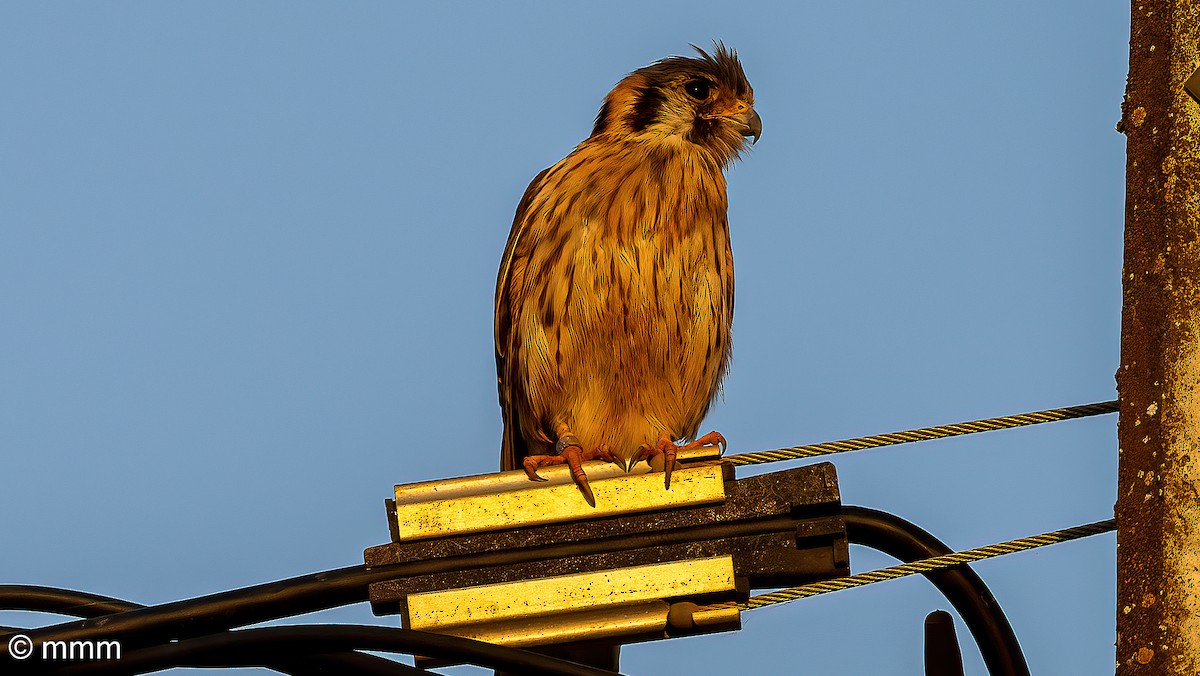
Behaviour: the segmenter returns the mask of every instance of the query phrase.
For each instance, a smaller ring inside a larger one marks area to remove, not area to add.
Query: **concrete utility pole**
[[[1184,85],[1200,64],[1200,0],[1133,0],[1128,85],[1119,130],[1127,135],[1127,190],[1120,367],[1117,376],[1120,404],[1119,436],[1120,454],[1116,513],[1118,521],[1117,675],[1154,674],[1193,676],[1200,673],[1200,105],[1186,93]]]

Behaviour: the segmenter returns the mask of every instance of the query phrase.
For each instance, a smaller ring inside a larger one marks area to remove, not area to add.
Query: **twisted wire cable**
[[[1093,523],[1008,541],[857,574],[846,577],[816,582],[752,597],[740,609],[748,610],[791,601],[840,590],[853,588],[915,574],[924,573],[1004,555],[1077,539],[1115,530],[1117,520],[1109,519]],[[707,605],[704,609],[712,609],[734,605],[732,603]]]
[[[758,464],[814,457],[850,451],[968,434],[1092,416],[1118,411],[1118,401],[1105,402],[1045,410],[1020,414],[862,437],[857,438],[726,456],[724,460],[736,466]]]

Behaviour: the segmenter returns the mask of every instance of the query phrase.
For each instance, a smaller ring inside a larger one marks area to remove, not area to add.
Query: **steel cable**
[[[814,457],[857,450],[968,434],[1092,416],[1118,411],[1118,401],[1105,402],[1025,413],[864,437],[726,456],[724,460],[734,465],[750,465]]]
[[[820,581],[752,597],[744,604],[738,605],[741,609],[750,610],[836,591],[853,588],[906,576],[934,571],[995,557],[1068,541],[1116,530],[1115,518],[1093,523],[1008,541],[991,545],[929,558],[835,579]],[[715,604],[704,608],[728,607],[733,604]]]

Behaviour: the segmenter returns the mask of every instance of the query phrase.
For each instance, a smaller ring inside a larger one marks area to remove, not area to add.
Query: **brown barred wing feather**
[[[529,452],[522,433],[517,402],[525,396],[518,389],[522,387],[519,376],[520,346],[514,345],[516,317],[524,299],[512,297],[521,291],[512,289],[512,276],[516,255],[526,230],[527,212],[549,169],[539,173],[528,186],[518,206],[498,273],[495,301],[495,351],[499,396],[504,428],[501,455],[501,470],[505,471],[519,468],[523,459]]]

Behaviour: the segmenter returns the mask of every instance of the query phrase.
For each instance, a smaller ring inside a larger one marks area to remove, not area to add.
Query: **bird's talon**
[[[536,469],[538,465],[537,461],[533,458],[530,457],[525,459],[523,463],[523,468],[527,476],[530,481],[546,481],[548,480],[537,474]]]
[[[591,507],[595,508],[596,504],[594,496],[586,480],[581,483],[577,483],[578,486],[585,500]]]
[[[623,462],[604,444],[589,452],[585,452],[573,435],[563,435],[556,447],[556,455],[537,455],[527,456],[523,462],[523,468],[529,480],[542,482],[550,480],[537,474],[537,469],[545,466],[565,464],[574,482],[588,504],[594,508],[596,504],[595,498],[582,464],[586,460],[600,459],[618,464]]]
[[[607,445],[601,445],[596,450],[594,454],[596,458],[608,462],[620,465],[621,461],[611,450]]]
[[[582,468],[583,454],[583,448],[575,444],[572,444],[563,449],[561,454],[569,468],[574,482],[577,486],[590,506],[594,508],[596,505],[594,496],[589,484],[586,474]]]
[[[692,447],[693,448],[700,446],[709,447],[715,446],[719,449],[719,453],[722,455],[726,452],[728,445],[724,436],[718,432],[714,431],[701,437],[684,448]]]
[[[627,466],[627,471],[631,470],[640,462],[644,460],[648,461],[649,453],[647,447],[643,446],[628,459]]]

